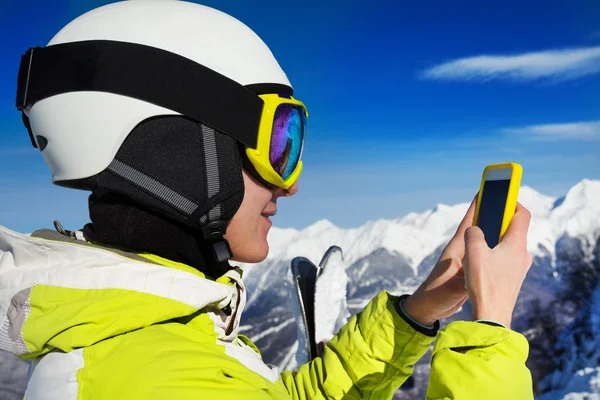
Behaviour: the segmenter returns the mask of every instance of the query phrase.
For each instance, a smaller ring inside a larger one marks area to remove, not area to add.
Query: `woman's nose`
[[[287,190],[287,197],[292,196],[296,194],[298,190],[298,182],[295,182],[294,185]]]
[[[290,197],[296,194],[298,190],[298,182],[296,182],[288,189],[284,189],[278,188],[275,193],[276,198],[277,197]]]

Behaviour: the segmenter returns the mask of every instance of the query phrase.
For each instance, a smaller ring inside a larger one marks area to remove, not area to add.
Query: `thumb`
[[[483,246],[488,247],[485,238],[483,231],[477,226],[469,226],[465,231],[465,244],[467,252],[470,248],[473,250],[479,246]]]

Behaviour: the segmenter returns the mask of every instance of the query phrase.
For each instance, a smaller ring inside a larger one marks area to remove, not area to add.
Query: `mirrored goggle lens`
[[[285,180],[291,175],[296,168],[301,158],[306,126],[306,117],[305,110],[300,106],[289,104],[282,104],[276,109],[274,119],[271,137],[270,150],[270,162],[275,171]]]

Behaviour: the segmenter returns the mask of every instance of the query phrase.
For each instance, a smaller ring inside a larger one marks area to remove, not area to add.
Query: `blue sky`
[[[486,164],[508,161],[520,162],[524,168],[523,183],[549,195],[561,195],[583,178],[600,179],[600,4],[596,1],[561,1],[533,2],[499,1],[418,2],[398,1],[293,2],[220,0],[200,2],[233,15],[251,27],[269,45],[295,87],[296,95],[309,107],[309,134],[305,150],[305,168],[296,197],[280,200],[276,226],[301,228],[325,217],[341,227],[358,226],[370,219],[399,217],[411,211],[422,211],[441,203],[450,204],[470,200],[477,190],[482,171]],[[63,25],[82,13],[108,1],[29,1],[22,4],[0,0],[0,41],[4,53],[0,67],[0,224],[25,232],[48,226],[57,218],[69,229],[81,227],[87,220],[87,193],[54,187],[41,155],[33,148],[14,105],[16,75],[21,54],[32,46],[44,46]]]

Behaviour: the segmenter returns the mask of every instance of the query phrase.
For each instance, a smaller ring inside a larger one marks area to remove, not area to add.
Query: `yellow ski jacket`
[[[203,399],[229,400],[298,399],[388,399],[411,374],[414,366],[435,340],[427,399],[533,399],[531,376],[525,365],[529,345],[522,335],[508,329],[471,322],[454,322],[433,337],[418,332],[400,317],[395,307],[397,298],[385,291],[376,296],[361,313],[354,316],[326,346],[323,357],[301,366],[296,372],[282,371],[263,362],[259,351],[248,338],[238,333],[241,316],[246,300],[246,291],[238,268],[214,281],[191,267],[148,254],[135,254],[87,243],[79,234],[76,240],[51,231],[39,231],[27,237],[0,226],[0,348],[32,362],[25,400],[61,399],[65,400],[164,399],[194,400]]]

